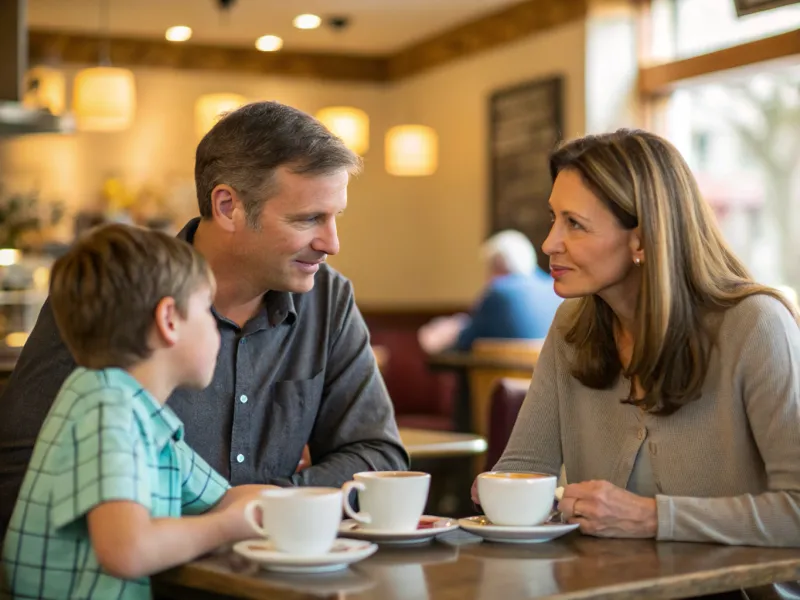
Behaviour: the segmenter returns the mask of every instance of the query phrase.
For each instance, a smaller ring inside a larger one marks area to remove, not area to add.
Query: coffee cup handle
[[[252,500],[245,506],[244,513],[245,518],[248,523],[253,529],[257,533],[263,537],[268,537],[268,533],[258,522],[256,515],[256,510],[261,510],[263,516],[263,509],[259,500]]]
[[[365,486],[362,482],[356,481],[349,481],[344,484],[342,488],[342,495],[343,509],[348,516],[358,522],[364,524],[370,524],[372,520],[368,512],[355,512],[350,503],[349,497],[352,490],[365,491]]]

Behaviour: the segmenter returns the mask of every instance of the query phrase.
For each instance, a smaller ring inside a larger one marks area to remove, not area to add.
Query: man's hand
[[[615,486],[607,481],[589,481],[566,486],[558,507],[569,523],[578,523],[582,533],[600,537],[635,538],[654,538],[657,533],[657,507],[655,499],[642,497]]]

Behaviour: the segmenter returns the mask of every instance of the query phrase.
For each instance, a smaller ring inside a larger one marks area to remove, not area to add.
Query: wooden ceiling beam
[[[153,67],[178,69],[211,70],[266,75],[280,75],[328,80],[340,80],[382,82],[401,79],[424,71],[585,17],[589,0],[527,0],[442,32],[407,48],[386,56],[282,51],[270,53],[260,52],[254,49],[185,43],[178,44],[156,39],[115,37],[110,40],[110,59],[113,64],[130,67]],[[46,62],[90,64],[97,63],[101,48],[101,39],[95,36],[68,32],[33,29],[29,34],[29,52],[31,64]]]
[[[109,42],[111,64],[129,67],[152,67],[195,70],[216,70],[249,74],[280,75],[328,80],[372,81],[378,82],[387,80],[387,58],[355,55],[289,52],[261,52],[254,49],[192,44],[178,44],[165,41],[140,38],[115,38]],[[33,30],[29,32],[29,55],[31,63],[50,62],[88,64],[97,63],[101,48],[101,38],[94,36],[53,31]]]
[[[389,57],[389,77],[393,80],[401,79],[441,65],[471,55],[586,17],[588,9],[588,0],[528,0],[440,33],[426,40],[414,44]]]

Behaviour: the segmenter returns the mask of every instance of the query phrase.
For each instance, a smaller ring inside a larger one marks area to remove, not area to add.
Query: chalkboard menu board
[[[548,157],[561,138],[563,129],[562,112],[563,78],[559,76],[535,81],[493,93],[489,101],[490,121],[490,234],[505,229],[515,229],[527,235],[537,249],[540,265],[547,269],[547,258],[540,250],[550,228],[550,217],[547,203],[551,188]]]

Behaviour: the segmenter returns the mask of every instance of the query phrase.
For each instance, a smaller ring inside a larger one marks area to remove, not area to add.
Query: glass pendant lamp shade
[[[115,67],[101,66],[81,70],[74,79],[73,108],[78,129],[82,131],[119,131],[127,129],[133,121],[136,105],[135,83],[133,73],[129,70]]]

